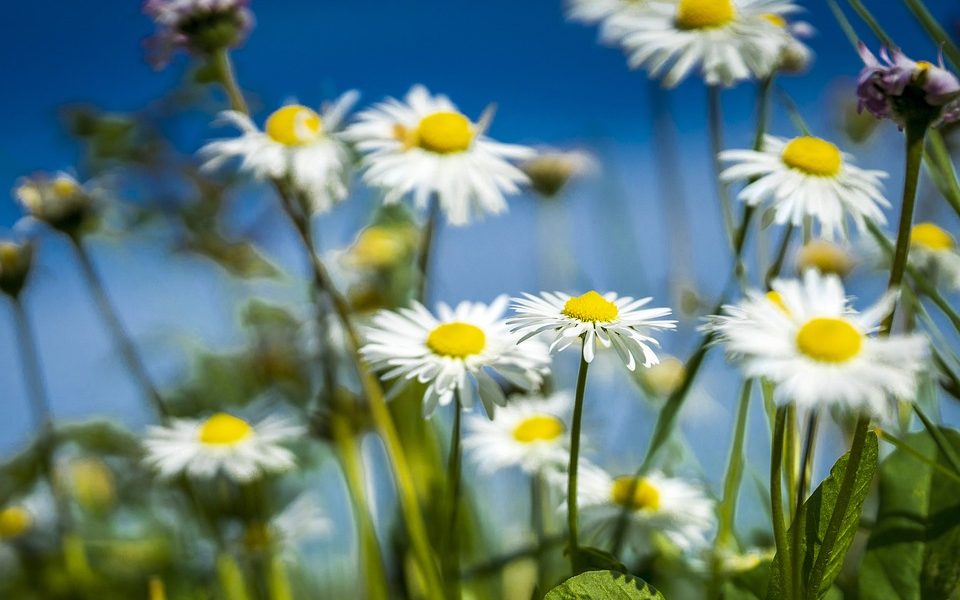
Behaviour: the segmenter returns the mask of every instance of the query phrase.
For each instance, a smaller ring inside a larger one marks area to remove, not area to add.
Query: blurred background
[[[597,43],[597,29],[565,21],[559,0],[490,0],[480,3],[451,0],[357,0],[350,2],[303,0],[254,0],[257,28],[235,56],[238,77],[259,120],[290,97],[311,106],[357,88],[363,105],[403,94],[416,82],[447,95],[473,119],[491,102],[498,108],[490,134],[501,141],[592,152],[600,168],[549,202],[530,194],[511,198],[510,214],[459,229],[441,228],[430,300],[452,303],[544,289],[616,291],[673,306],[681,313],[681,328],[664,339],[665,351],[683,358],[697,341],[698,304],[711,305],[725,283],[728,261],[712,175],[706,136],[706,92],[696,77],[668,93],[654,92],[642,73],[630,71],[620,51]],[[156,72],[145,62],[143,40],[154,28],[135,0],[98,0],[94,2],[10,2],[0,25],[0,68],[7,82],[0,97],[0,182],[9,189],[32,171],[69,170],[83,178],[105,175],[111,152],[130,142],[125,127],[137,120],[183,156],[225,132],[209,125],[225,102],[217,91],[190,91],[188,60],[180,55],[168,69]],[[227,352],[247,340],[239,316],[244,302],[257,295],[306,312],[303,269],[293,235],[266,186],[241,185],[231,188],[223,225],[230,237],[254,242],[282,275],[236,279],[219,264],[195,253],[172,252],[170,239],[145,225],[147,235],[105,234],[92,241],[94,259],[155,380],[168,389],[190,375],[197,349]],[[37,269],[26,295],[56,418],[115,417],[138,431],[150,420],[137,389],[114,354],[66,242],[52,234],[43,236]],[[898,131],[888,122],[872,130],[851,115],[855,100],[853,82],[862,64],[823,1],[817,0],[800,16],[818,31],[808,43],[817,55],[808,75],[778,79],[815,134],[835,140],[865,167],[889,170],[888,197],[899,198],[902,150]],[[614,359],[602,364],[588,391],[585,433],[594,460],[615,471],[632,471],[643,452],[657,407],[637,391]],[[714,491],[723,474],[738,377],[715,352],[682,416],[694,476],[710,473]],[[0,452],[13,451],[32,434],[8,308],[0,303]],[[329,253],[350,243],[377,203],[375,195],[360,188],[350,200],[316,222],[318,243]],[[901,3],[875,1],[866,3],[910,56],[931,59],[937,52]],[[754,129],[754,88],[743,85],[723,93],[726,147],[749,147]],[[176,181],[142,172],[113,174],[131,210],[183,192]],[[486,482],[478,499],[483,515],[522,515],[524,496],[496,493],[516,487],[518,480],[508,475]],[[747,449],[760,473],[768,455],[766,423],[756,402]],[[957,224],[925,181],[918,216],[957,232]],[[854,273],[852,288],[868,304],[885,283],[864,264]],[[817,463],[823,472],[839,455],[839,435],[827,425]],[[932,0],[927,4],[953,32],[960,10],[954,0]],[[797,134],[781,104],[775,100],[770,132],[784,137]],[[740,518],[747,527],[762,508],[747,479]],[[13,227],[21,212],[11,197],[0,203],[0,227]],[[665,180],[659,158],[672,146],[681,177]],[[557,359],[560,384],[572,385],[575,352]],[[347,505],[341,493],[323,494],[334,517]],[[342,549],[353,531],[340,523],[329,543]],[[91,121],[114,126],[115,138],[89,135]],[[947,423],[960,423],[957,403],[944,401]],[[170,103],[189,100],[191,109],[173,114]],[[370,461],[380,464],[377,447],[367,445]],[[120,209],[117,224],[137,218]],[[479,480],[468,460],[468,483]],[[146,137],[121,150],[132,153]],[[857,30],[875,47],[865,27]],[[510,546],[509,531],[499,543]]]

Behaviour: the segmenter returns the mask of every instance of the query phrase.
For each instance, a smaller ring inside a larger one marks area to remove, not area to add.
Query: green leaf
[[[611,553],[597,548],[580,546],[577,550],[577,573],[600,570],[609,570],[623,573],[627,573],[628,569]]]
[[[792,540],[797,527],[804,532],[801,542],[800,553],[802,559],[799,577],[806,589],[814,565],[820,553],[823,538],[834,512],[849,458],[848,452],[836,462],[828,476],[805,502],[799,516],[799,520],[791,525],[787,537]],[[833,582],[839,573],[858,528],[863,504],[877,468],[878,458],[878,442],[875,432],[868,432],[850,498],[833,548],[828,550],[827,561],[820,587],[811,597],[822,598],[828,593]],[[780,558],[779,553],[775,558],[767,598],[772,600],[784,597],[779,574],[779,564]]]
[[[957,560],[960,550],[960,483],[903,449],[897,449],[883,463],[880,470],[880,501],[876,525],[871,534],[859,575],[860,598],[865,600],[895,598],[906,600],[938,600],[957,597],[960,580],[960,565]],[[949,464],[927,432],[918,432],[905,437],[904,443],[949,470]],[[960,432],[940,427],[943,437],[950,446],[960,452]]]
[[[654,588],[642,580],[627,574],[610,571],[588,571],[567,580],[547,593],[544,600],[664,600],[663,596]]]

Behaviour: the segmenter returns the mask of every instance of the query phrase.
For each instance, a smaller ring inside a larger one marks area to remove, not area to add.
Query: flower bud
[[[549,152],[541,154],[527,161],[520,165],[521,170],[530,178],[531,186],[537,193],[546,198],[554,198],[563,190],[572,178],[586,174],[594,170],[596,166],[594,159],[584,152],[573,151],[569,152]]]
[[[666,356],[659,363],[648,368],[638,371],[641,384],[647,392],[656,397],[663,398],[670,396],[683,382],[686,375],[686,370],[682,361],[672,356]]]
[[[802,273],[811,268],[815,269],[824,274],[835,274],[843,278],[853,268],[854,262],[847,251],[840,246],[824,240],[812,240],[799,250],[796,257],[796,267],[798,273]]]
[[[51,177],[43,174],[21,180],[14,192],[16,198],[31,217],[48,224],[52,227],[70,235],[76,235],[93,214],[93,199],[86,189],[72,176],[61,172]]]
[[[171,53],[181,48],[193,53],[205,56],[241,45],[252,28],[254,19],[249,7],[249,0],[147,0],[143,11],[154,20],[157,26],[157,33],[148,40],[149,60],[158,69],[168,64]]]
[[[0,241],[0,291],[14,298],[20,294],[25,284],[32,266],[33,254],[32,244],[9,241]]]

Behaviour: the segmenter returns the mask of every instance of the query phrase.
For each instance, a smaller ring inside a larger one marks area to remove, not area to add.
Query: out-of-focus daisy
[[[613,292],[602,295],[595,291],[590,291],[575,298],[561,292],[543,292],[540,297],[529,294],[513,299],[513,307],[517,315],[506,322],[514,332],[522,334],[521,342],[541,333],[550,332],[555,335],[549,351],[561,351],[582,338],[582,357],[588,364],[594,360],[597,341],[605,348],[613,347],[629,369],[634,370],[639,359],[646,368],[660,362],[652,346],[659,346],[659,342],[648,334],[652,331],[674,329],[677,321],[662,319],[673,312],[668,308],[640,309],[651,301],[650,297],[635,300],[631,297],[620,297]]]
[[[356,122],[347,129],[346,135],[364,155],[364,181],[385,191],[384,202],[393,203],[410,194],[418,208],[426,208],[434,195],[451,225],[463,225],[479,215],[504,213],[507,209],[505,194],[517,193],[527,177],[509,161],[531,158],[535,153],[530,148],[496,142],[484,135],[492,117],[489,111],[475,124],[444,95],[433,96],[422,85],[411,88],[403,102],[391,98],[359,114]]]
[[[804,408],[834,405],[852,410],[863,410],[880,417],[888,416],[891,406],[890,397],[909,399],[915,397],[918,373],[924,368],[928,349],[925,337],[917,334],[880,337],[874,335],[881,320],[893,309],[894,295],[888,294],[861,314],[850,306],[839,277],[809,270],[801,280],[777,280],[772,283],[773,291],[767,294],[752,290],[738,305],[725,306],[723,315],[714,317],[708,326],[717,332],[720,340],[748,377],[764,377],[776,385],[775,398],[781,404],[793,402]]]
[[[532,189],[545,198],[554,198],[563,190],[572,178],[590,173],[598,168],[595,159],[585,152],[579,151],[560,152],[556,151],[539,152],[537,156],[522,163],[519,168],[529,177]]]
[[[806,72],[814,58],[813,52],[802,40],[812,37],[815,33],[814,28],[806,21],[791,21],[778,14],[768,13],[759,16],[776,26],[784,29],[789,35],[788,40],[782,51],[777,69],[781,72],[796,74]]]
[[[0,291],[12,297],[17,297],[25,285],[32,266],[34,250],[32,243],[18,240],[0,240]]]
[[[148,40],[149,60],[157,68],[165,67],[174,49],[181,48],[202,55],[210,55],[218,51],[235,47],[243,42],[253,25],[253,16],[249,8],[249,0],[147,0],[143,11],[154,20],[157,26],[157,33]]]
[[[346,115],[359,95],[354,91],[344,93],[334,104],[324,106],[319,113],[303,105],[289,104],[273,112],[267,119],[262,132],[247,115],[236,111],[224,111],[220,116],[220,122],[234,126],[242,131],[239,137],[214,141],[201,148],[200,154],[205,160],[203,168],[207,170],[216,169],[231,159],[240,158],[240,169],[261,180],[286,180],[300,193],[304,194],[315,212],[325,212],[347,195],[351,161],[351,153],[338,132]]]
[[[523,390],[531,390],[540,385],[549,361],[545,347],[536,343],[531,346],[517,347],[517,337],[510,332],[502,318],[509,299],[501,295],[490,304],[462,302],[453,308],[440,302],[435,316],[419,303],[394,311],[380,311],[366,330],[367,343],[360,349],[364,357],[386,379],[402,378],[428,384],[424,397],[424,414],[429,416],[437,406],[449,404],[457,394],[462,407],[469,409],[474,405],[474,385],[490,417],[495,405],[503,406],[506,402],[503,391],[486,370],[492,370]]]
[[[42,174],[20,179],[14,191],[14,195],[28,215],[32,218],[45,223],[56,229],[68,233],[75,233],[85,224],[92,215],[94,207],[92,193],[73,176],[63,171],[50,175]]]
[[[684,381],[686,377],[686,369],[684,363],[679,359],[673,356],[664,356],[658,364],[638,372],[636,376],[638,381],[646,392],[655,398],[665,398],[671,395]]]
[[[648,555],[658,546],[657,538],[661,536],[684,553],[693,553],[706,547],[710,536],[715,527],[714,503],[699,486],[681,479],[668,477],[658,472],[651,472],[640,478],[629,475],[614,477],[599,467],[589,464],[581,464],[578,497],[584,535],[593,537],[599,544],[612,538],[625,509],[628,517],[628,529],[624,538],[639,558]]]
[[[957,250],[956,240],[952,235],[942,228],[932,222],[923,222],[915,225],[912,230],[910,240],[911,246],[909,261],[919,270],[923,273],[934,277],[952,289],[960,289],[960,254]]]
[[[848,250],[841,246],[825,240],[815,239],[805,244],[798,250],[795,260],[798,275],[810,269],[815,269],[824,274],[834,274],[844,278],[854,267],[855,262]]]
[[[615,15],[643,10],[651,0],[568,0],[566,14],[570,20],[588,25],[600,25],[600,40],[608,44],[614,44],[620,41],[624,31],[616,27],[616,22],[612,19]]]
[[[805,217],[810,216],[819,222],[822,235],[829,239],[846,232],[848,216],[862,231],[867,218],[881,224],[887,221],[882,209],[891,206],[883,195],[881,180],[888,175],[883,171],[862,169],[854,165],[851,156],[840,151],[834,144],[817,137],[803,136],[789,140],[769,135],[764,137],[763,150],[730,150],[719,153],[721,160],[731,163],[720,175],[724,181],[754,180],[743,188],[738,197],[752,206],[769,201],[778,224],[791,223],[801,227]]]
[[[568,436],[566,424],[572,405],[572,397],[567,392],[558,392],[546,398],[531,396],[510,398],[507,405],[497,411],[493,419],[473,418],[467,424],[468,432],[464,440],[464,448],[471,452],[481,471],[490,473],[506,467],[518,466],[527,474],[535,474],[563,467],[568,457]]]
[[[316,494],[309,492],[304,492],[288,503],[280,513],[271,518],[267,524],[251,524],[245,533],[244,542],[253,549],[279,548],[284,558],[291,559],[295,557],[298,546],[327,536],[332,531],[332,522],[326,515]]]
[[[772,21],[797,10],[796,5],[784,0],[680,0],[676,2],[650,2],[644,10],[620,11],[608,17],[604,25],[626,50],[630,67],[645,67],[653,78],[663,75],[663,84],[668,87],[675,86],[698,66],[707,85],[729,86],[741,80],[766,77],[779,65],[782,52],[793,39],[787,30]]]
[[[354,242],[342,256],[342,261],[349,266],[374,270],[386,270],[398,265],[410,258],[417,242],[415,228],[408,226],[372,225],[361,230]]]
[[[146,449],[145,463],[155,469],[161,477],[170,478],[185,475],[200,478],[211,478],[221,473],[238,482],[248,482],[263,475],[292,469],[295,465],[295,456],[282,445],[304,434],[303,428],[281,418],[269,417],[258,423],[252,424],[236,416],[220,412],[204,420],[175,420],[168,426],[151,426],[144,444]]]

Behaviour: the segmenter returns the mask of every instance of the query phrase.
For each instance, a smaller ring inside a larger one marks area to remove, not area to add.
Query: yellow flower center
[[[654,485],[644,478],[637,479],[632,476],[620,476],[615,479],[612,487],[611,496],[614,503],[632,510],[643,510],[658,511],[660,504],[660,494]]]
[[[350,252],[354,262],[359,265],[377,268],[383,268],[395,265],[405,256],[408,250],[408,245],[402,232],[395,228],[379,226],[371,226],[361,232]]]
[[[825,140],[810,136],[803,136],[794,139],[787,144],[782,153],[782,160],[788,166],[814,176],[832,177],[838,174],[842,165],[842,156],[840,150],[833,144]]]
[[[675,23],[680,29],[704,29],[721,27],[733,20],[736,14],[736,10],[732,0],[680,0],[677,9]]]
[[[288,105],[277,110],[268,117],[265,127],[267,135],[275,141],[286,146],[299,146],[316,141],[322,133],[322,121],[320,115],[311,109],[301,105]]]
[[[796,259],[798,271],[802,272],[812,267],[823,273],[830,273],[845,276],[853,268],[853,262],[848,253],[841,247],[824,240],[813,240],[801,247]]]
[[[230,445],[235,444],[247,438],[253,434],[253,428],[244,420],[226,413],[217,413],[207,419],[200,429],[199,438],[201,443],[211,445]]]
[[[619,310],[615,304],[607,300],[596,291],[592,290],[582,295],[567,300],[562,311],[563,315],[586,322],[610,322],[618,318]]]
[[[784,300],[783,295],[776,291],[770,291],[766,293],[766,298],[775,305],[783,312],[789,316],[790,312]]]
[[[781,16],[773,13],[760,14],[760,18],[779,28],[786,28],[787,23],[785,19]]]
[[[523,443],[531,443],[539,441],[551,441],[562,435],[565,431],[565,427],[562,421],[557,417],[550,415],[534,415],[523,420],[514,428],[513,436],[516,441]]]
[[[956,245],[954,238],[947,232],[935,224],[927,222],[928,223],[920,223],[914,226],[911,232],[911,243],[924,249],[934,251],[952,250]]]
[[[56,197],[60,199],[68,199],[75,195],[79,190],[79,185],[73,178],[63,175],[58,175],[52,182],[51,187]]]
[[[482,352],[485,346],[486,337],[482,329],[471,324],[459,322],[443,323],[430,332],[426,342],[427,347],[436,354],[456,358],[464,358]]]
[[[12,539],[21,536],[29,530],[33,523],[33,517],[26,509],[20,506],[12,506],[0,511],[0,539]]]
[[[798,349],[807,356],[817,361],[831,363],[843,363],[857,356],[861,349],[864,335],[849,322],[841,318],[829,317],[816,317],[806,322],[797,333],[796,340]]]
[[[462,152],[468,149],[473,140],[474,134],[472,125],[466,117],[458,112],[443,111],[431,114],[423,118],[416,127],[415,131],[406,133],[408,146],[417,146],[425,150],[440,154],[448,154]]]

